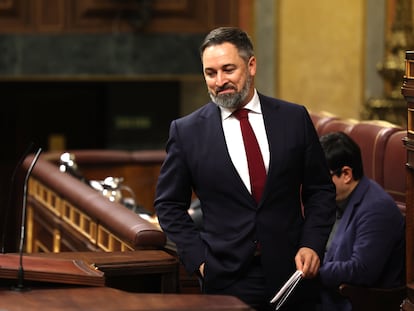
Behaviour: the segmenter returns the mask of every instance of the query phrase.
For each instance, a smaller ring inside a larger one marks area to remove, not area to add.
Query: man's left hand
[[[298,251],[295,257],[295,261],[297,270],[299,270],[303,272],[303,277],[306,278],[312,278],[316,276],[319,270],[320,264],[320,259],[316,252],[312,249],[307,247],[303,247],[298,250]]]

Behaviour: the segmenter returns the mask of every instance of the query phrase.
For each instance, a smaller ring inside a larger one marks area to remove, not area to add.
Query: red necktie
[[[250,123],[248,119],[249,110],[244,108],[237,110],[232,114],[239,120],[246,153],[252,191],[252,194],[258,204],[260,200],[261,196],[263,192],[266,179],[266,172],[261,152],[255,135]]]

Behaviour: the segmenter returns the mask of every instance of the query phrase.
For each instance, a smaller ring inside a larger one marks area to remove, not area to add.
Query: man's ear
[[[355,179],[353,177],[353,172],[351,167],[347,166],[345,166],[342,168],[342,172],[344,179],[344,181],[348,183],[349,182]]]
[[[248,69],[251,76],[255,76],[256,72],[256,68],[257,64],[256,65],[256,60],[255,56],[253,56],[249,59],[248,64]]]

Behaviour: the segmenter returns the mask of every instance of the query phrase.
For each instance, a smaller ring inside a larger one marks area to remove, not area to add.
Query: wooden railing
[[[60,172],[58,166],[46,160],[41,157],[36,164],[28,185],[26,229],[27,236],[26,245],[26,252],[96,251],[127,251],[148,248],[153,249],[162,248],[166,242],[166,236],[157,225],[146,220],[120,203],[110,201],[100,193],[79,180],[68,174]],[[24,163],[24,168],[29,164],[32,157],[28,157]]]

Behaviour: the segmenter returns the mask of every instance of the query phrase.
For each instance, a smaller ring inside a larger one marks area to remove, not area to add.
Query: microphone
[[[24,285],[24,279],[23,256],[23,251],[25,232],[25,226],[26,228],[25,222],[27,206],[27,195],[28,181],[32,171],[40,155],[42,148],[39,148],[34,157],[29,168],[26,173],[24,181],[23,196],[22,210],[21,221],[21,228],[20,237],[19,254],[18,281],[17,285],[12,288],[17,291],[21,291],[28,290]]]
[[[1,253],[5,254],[5,247],[6,249],[5,242],[6,234],[8,226],[7,225],[9,214],[9,212],[11,209],[13,191],[15,184],[15,180],[18,169],[20,168],[25,158],[26,158],[33,148],[34,144],[35,143],[31,142],[30,143],[20,158],[14,169],[11,179],[11,188],[9,192],[9,195],[7,207],[5,211],[3,222],[2,240],[1,249]]]

